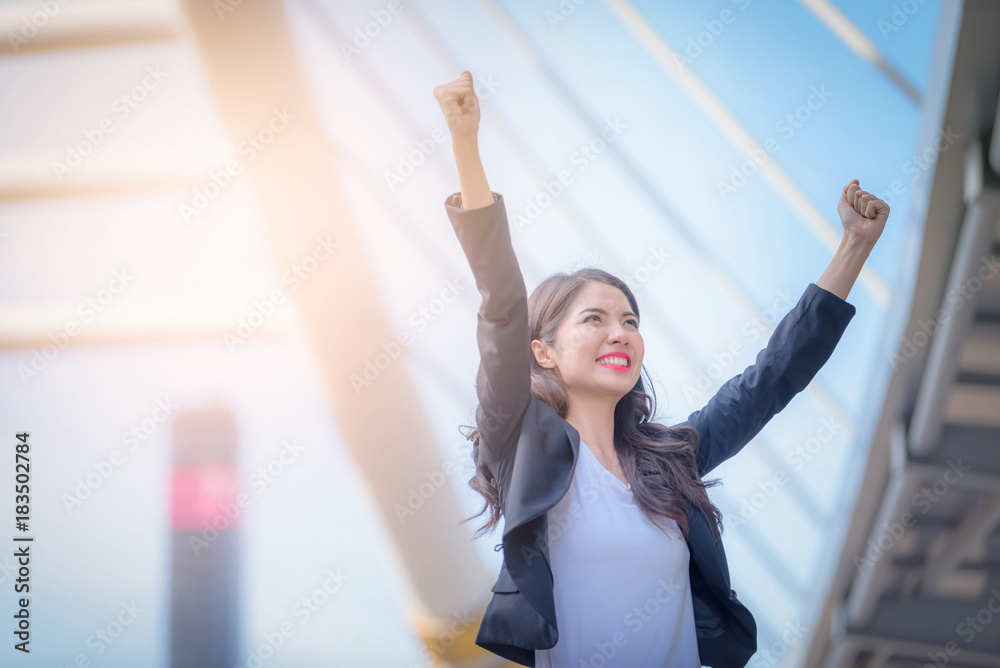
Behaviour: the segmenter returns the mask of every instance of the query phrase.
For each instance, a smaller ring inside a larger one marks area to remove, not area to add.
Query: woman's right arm
[[[434,93],[439,102],[449,126],[453,141],[453,148],[460,181],[461,198],[460,207],[468,210],[474,209],[493,204],[494,198],[489,188],[478,150],[478,131],[480,120],[480,110],[478,98],[475,92],[471,73],[464,71],[455,81],[436,87]]]
[[[515,450],[521,424],[530,399],[530,351],[526,288],[512,245],[503,197],[489,189],[478,151],[477,139],[479,111],[470,73],[465,72],[454,82],[434,89],[448,121],[462,190],[445,199],[446,211],[469,263],[477,287],[483,298],[478,314],[477,333],[480,361],[477,377],[477,393],[479,400],[476,415],[480,441],[479,462],[488,466],[498,479],[501,466]]]

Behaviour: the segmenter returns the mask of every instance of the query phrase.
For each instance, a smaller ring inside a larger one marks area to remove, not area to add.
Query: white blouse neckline
[[[580,444],[581,448],[586,449],[595,462],[605,475],[607,475],[612,479],[624,490],[631,492],[631,485],[624,483],[616,476],[605,467],[591,450],[581,439]]]

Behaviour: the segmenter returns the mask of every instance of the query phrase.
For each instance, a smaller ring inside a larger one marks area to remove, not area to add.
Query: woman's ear
[[[537,363],[543,368],[550,369],[555,368],[556,364],[549,354],[549,349],[541,340],[536,339],[531,342],[531,349]]]

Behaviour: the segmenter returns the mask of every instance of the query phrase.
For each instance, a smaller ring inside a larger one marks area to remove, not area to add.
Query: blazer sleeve
[[[482,299],[477,318],[477,339],[480,355],[476,384],[479,405],[475,411],[480,441],[478,451],[474,453],[477,463],[485,464],[499,480],[499,464],[515,449],[524,415],[527,409],[531,393],[529,328],[526,290],[522,274],[512,246],[503,196],[493,191],[493,203],[477,209],[462,210],[460,191],[446,197],[445,206],[448,216],[466,256]]]
[[[758,353],[755,363],[725,383],[703,408],[693,412],[684,423],[696,428],[700,438],[697,454],[698,473],[703,476],[740,451],[766,424],[774,415],[782,410],[794,396],[805,388],[831,355],[856,310],[853,305],[811,282],[795,306],[779,322],[764,349]]]

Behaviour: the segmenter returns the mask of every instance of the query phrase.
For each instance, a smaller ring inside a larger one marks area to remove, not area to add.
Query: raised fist
[[[840,216],[846,233],[852,234],[866,242],[870,247],[874,245],[882,233],[889,214],[889,207],[884,201],[861,189],[859,182],[856,178],[843,188],[838,205],[838,212]]]
[[[433,92],[441,107],[453,138],[461,138],[475,137],[478,131],[480,119],[480,109],[478,99],[473,87],[472,74],[464,70],[461,75],[452,82],[435,87]]]

